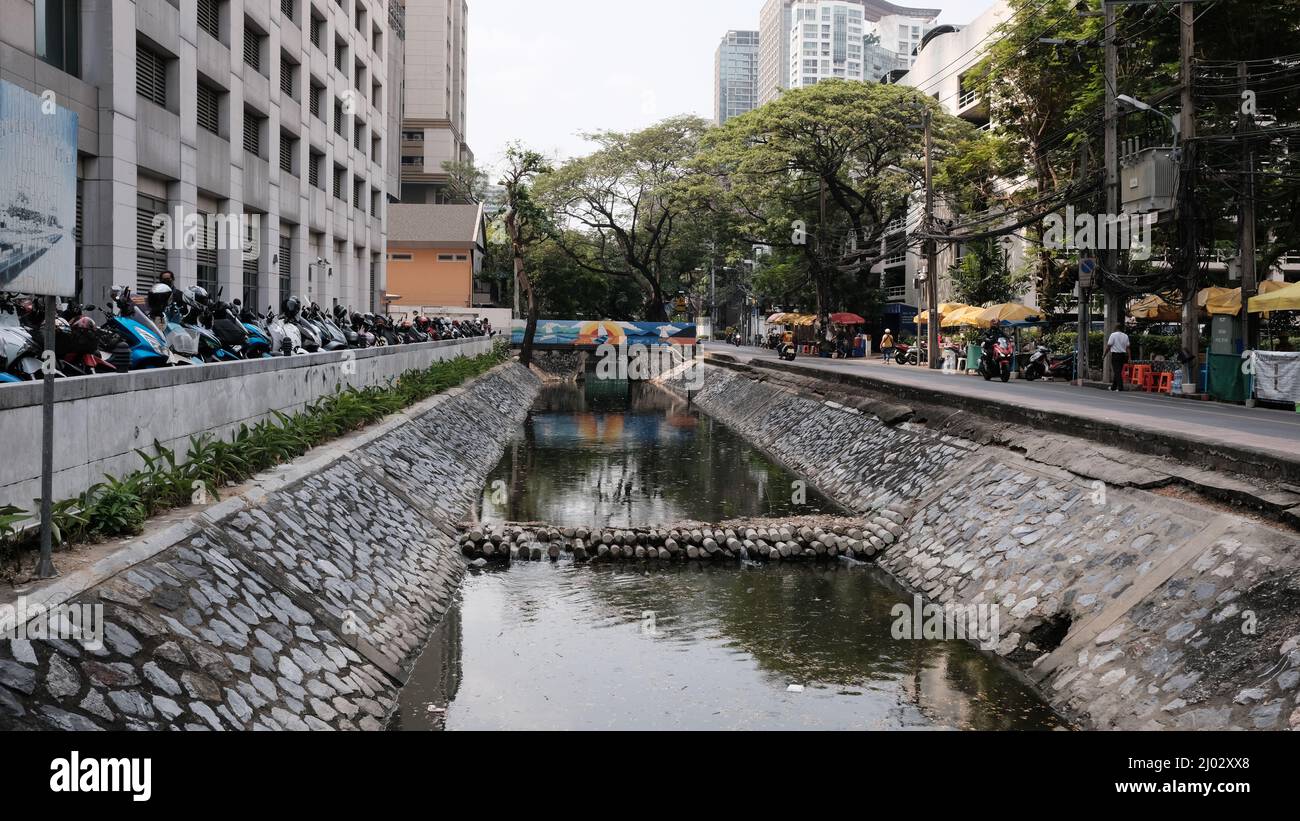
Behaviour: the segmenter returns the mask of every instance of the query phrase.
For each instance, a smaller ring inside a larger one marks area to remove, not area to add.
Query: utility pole
[[[1102,3],[1102,10],[1105,14],[1105,80],[1106,94],[1105,123],[1105,174],[1106,214],[1111,217],[1119,217],[1119,105],[1114,101],[1119,92],[1119,47],[1115,19],[1115,3]],[[1123,321],[1122,297],[1111,288],[1105,288],[1104,338],[1109,339]],[[1113,275],[1119,268],[1119,248],[1108,248],[1104,253],[1104,273]],[[1101,357],[1102,382],[1111,383],[1114,378],[1109,357],[1102,348]],[[1092,313],[1092,292],[1088,291],[1088,314]],[[1092,319],[1090,315],[1086,333],[1092,335]],[[1087,348],[1088,340],[1088,335],[1081,342]]]
[[[1180,160],[1180,168],[1185,170],[1191,161],[1195,162],[1194,143],[1196,132],[1193,86],[1193,65],[1195,38],[1194,27],[1195,3],[1184,0],[1180,5],[1181,104],[1180,120],[1181,142],[1186,152]],[[1186,365],[1185,393],[1194,393],[1198,391],[1199,351],[1200,336],[1199,325],[1199,310],[1197,305],[1199,260],[1194,257],[1200,247],[1193,249],[1193,258],[1188,260],[1188,269],[1185,273],[1184,300],[1182,322],[1182,342],[1189,359]],[[1186,208],[1178,216],[1184,224],[1192,223],[1182,230],[1185,235],[1194,233],[1195,212],[1189,213]],[[1191,198],[1180,194],[1179,200],[1191,206]]]
[[[925,229],[928,236],[925,242],[926,270],[926,289],[929,317],[927,328],[928,366],[935,371],[941,367],[939,352],[939,336],[942,317],[939,313],[937,262],[937,241],[932,237],[935,232],[933,178],[932,111],[927,108],[924,117],[925,165]]]
[[[1248,67],[1244,61],[1238,64],[1238,77],[1242,103],[1239,132],[1242,136],[1242,196],[1239,219],[1239,239],[1240,268],[1242,280],[1242,329],[1246,350],[1253,350],[1258,347],[1258,324],[1248,310],[1250,298],[1256,296],[1258,288],[1256,252],[1255,214],[1255,168],[1253,147],[1250,134],[1254,127],[1253,109],[1245,105],[1248,94]]]

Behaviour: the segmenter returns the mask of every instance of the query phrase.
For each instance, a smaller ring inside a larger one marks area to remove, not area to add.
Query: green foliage
[[[953,291],[954,301],[967,305],[982,306],[1012,302],[1025,292],[1027,284],[1025,277],[1012,271],[999,241],[995,238],[968,243],[964,257],[949,270]]]
[[[492,352],[473,358],[464,357],[436,363],[427,369],[412,372],[384,386],[341,389],[291,416],[279,412],[251,427],[244,424],[229,442],[206,434],[192,438],[185,463],[178,463],[174,452],[155,442],[153,454],[137,450],[145,466],[121,478],[107,477],[77,497],[53,504],[53,527],[57,544],[138,535],[149,517],[171,508],[190,505],[198,481],[214,499],[221,488],[301,456],[315,446],[354,431],[485,372],[510,358],[508,345],[499,341]],[[20,534],[17,528],[31,515],[17,507],[0,507],[0,548],[9,549],[32,540],[32,533]]]

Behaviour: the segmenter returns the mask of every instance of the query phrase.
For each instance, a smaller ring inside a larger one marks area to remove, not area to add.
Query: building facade
[[[475,159],[466,139],[468,65],[467,61],[468,7],[466,0],[403,0],[405,11],[406,39],[404,97],[401,144],[402,201],[408,203],[461,203],[473,201],[471,193],[447,168],[448,163],[465,166]]]
[[[483,204],[395,204],[391,210],[389,245],[389,310],[415,310],[438,313],[453,310],[495,307],[491,293],[478,282],[486,249],[486,224]]]
[[[892,71],[909,68],[913,52],[939,15],[941,10],[900,6],[881,0],[766,0],[760,14],[760,52],[758,74],[758,105],[775,100],[785,88],[809,86],[822,79],[834,78],[875,82]]]
[[[182,288],[196,283],[265,310],[291,293],[322,303],[370,309],[384,289],[385,212],[393,193],[388,166],[393,77],[400,78],[400,15],[380,0],[103,0],[0,0],[0,77],[39,95],[47,90],[79,116],[77,262],[82,302],[103,305],[113,285],[148,291],[163,270],[172,270]],[[159,242],[158,224],[211,226],[224,220],[239,226],[242,242],[222,242],[221,232],[175,230]]]
[[[714,97],[714,122],[720,126],[731,118],[746,113],[757,106],[759,43],[759,32],[731,30],[725,35],[715,52]]]

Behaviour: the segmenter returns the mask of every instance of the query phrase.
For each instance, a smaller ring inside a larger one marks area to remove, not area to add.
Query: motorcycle
[[[791,362],[795,362],[797,355],[797,349],[795,344],[783,342],[778,343],[776,350],[779,359]]]
[[[928,353],[925,346],[916,347],[907,345],[899,342],[895,347],[894,361],[900,365],[907,365],[918,366],[923,359],[928,360]]]
[[[1073,353],[1065,355],[1054,355],[1046,346],[1038,345],[1024,371],[1024,377],[1028,382],[1048,377],[1070,380],[1074,379],[1075,371],[1075,357]]]
[[[0,297],[0,367],[3,371],[0,382],[17,382],[34,380],[41,372],[42,364],[41,360],[42,348],[38,341],[38,334],[32,331],[30,315],[33,309],[32,301],[27,298],[6,294]]]
[[[149,369],[189,364],[189,360],[178,355],[169,346],[165,335],[131,298],[130,287],[113,286],[111,302],[103,309],[107,317],[105,327],[113,332],[118,343],[111,352],[110,361],[118,371]]]
[[[982,352],[978,371],[985,381],[990,381],[994,378],[1000,378],[1003,383],[1009,382],[1014,354],[1014,348],[1009,340],[1002,336],[988,335],[982,345]]]

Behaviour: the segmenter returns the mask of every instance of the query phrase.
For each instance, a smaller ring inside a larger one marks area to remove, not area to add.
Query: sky
[[[712,118],[714,51],[728,29],[757,29],[762,0],[469,0],[469,73],[467,138],[480,166],[496,167],[508,142],[516,140],[557,159],[585,154],[591,146],[579,135],[600,130],[636,130],[673,115],[689,113]],[[966,23],[990,6],[993,0],[933,0],[903,4],[942,9],[941,23]]]

